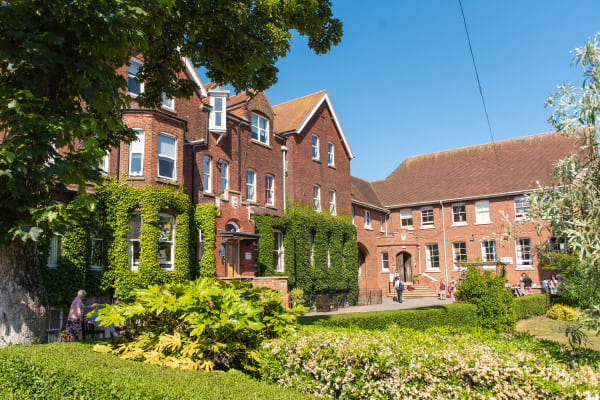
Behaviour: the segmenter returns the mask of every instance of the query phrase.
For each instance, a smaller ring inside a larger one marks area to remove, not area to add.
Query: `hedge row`
[[[478,326],[477,306],[469,304],[456,303],[452,304],[406,310],[397,310],[368,313],[369,312],[323,315],[298,318],[299,323],[303,325],[314,325],[332,327],[354,327],[369,330],[382,330],[392,325],[420,330],[438,326],[469,327],[474,327]]]
[[[536,316],[543,315],[549,310],[552,304],[551,298],[549,294],[533,294],[530,295],[519,297],[514,300],[513,307],[515,314],[517,320],[525,319]]]
[[[315,397],[272,385],[264,384],[254,380],[238,371],[225,372],[209,372],[176,370],[148,364],[123,360],[113,355],[92,352],[92,343],[73,342],[75,343],[55,343],[46,345],[18,346],[0,349],[0,399],[91,399],[95,400],[114,399],[171,399],[175,400],[188,399],[236,399],[309,399]]]

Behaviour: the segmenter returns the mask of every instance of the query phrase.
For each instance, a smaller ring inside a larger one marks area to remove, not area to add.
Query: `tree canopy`
[[[543,188],[530,196],[531,206],[531,216],[538,221],[537,227],[539,231],[546,229],[553,235],[567,240],[568,247],[577,258],[577,268],[569,262],[568,273],[577,275],[578,282],[586,286],[586,304],[578,304],[583,307],[587,307],[591,314],[596,313],[595,324],[596,328],[600,328],[600,321],[597,317],[600,286],[600,176],[600,158],[598,154],[598,129],[597,124],[600,113],[600,50],[598,44],[599,37],[598,33],[594,39],[588,41],[584,47],[575,49],[572,64],[582,68],[584,79],[581,87],[577,88],[570,84],[560,86],[558,92],[548,98],[546,104],[554,110],[549,122],[558,130],[567,135],[573,135],[578,140],[579,148],[561,160],[556,164],[554,173],[557,184],[552,187]],[[565,258],[548,254],[548,249],[543,249],[542,254],[552,265],[560,267],[557,263]]]
[[[249,89],[264,90],[277,81],[276,61],[288,53],[293,30],[308,37],[308,46],[318,54],[324,53],[340,41],[342,33],[341,21],[332,17],[331,4],[328,0],[56,0],[13,0],[0,5],[0,162],[0,241],[36,239],[43,230],[56,228],[62,219],[61,207],[50,202],[50,191],[72,185],[79,188],[78,201],[86,202],[85,183],[100,178],[98,164],[106,151],[121,142],[133,140],[134,134],[122,123],[121,110],[129,108],[131,99],[126,93],[127,82],[115,69],[127,64],[132,54],[144,54],[144,64],[137,74],[137,80],[145,82],[145,91],[135,100],[145,108],[160,104],[164,93],[169,97],[189,97],[197,87],[193,81],[181,78],[186,58],[196,67],[205,67],[209,78],[220,84],[231,84],[237,92]]]

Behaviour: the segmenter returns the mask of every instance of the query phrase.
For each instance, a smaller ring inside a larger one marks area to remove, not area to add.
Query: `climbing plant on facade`
[[[195,214],[195,220],[196,228],[202,233],[199,233],[203,242],[198,245],[204,247],[200,250],[202,255],[198,266],[199,276],[204,277],[216,276],[216,269],[214,252],[216,237],[216,217],[219,212],[218,207],[212,203],[200,203],[196,205]]]

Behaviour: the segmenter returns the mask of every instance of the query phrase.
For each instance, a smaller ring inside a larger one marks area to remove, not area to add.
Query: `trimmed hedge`
[[[515,314],[517,320],[525,319],[536,316],[544,315],[550,308],[552,304],[550,294],[532,294],[525,296],[519,297],[514,300],[513,307]]]
[[[403,327],[421,330],[439,326],[468,327],[474,327],[478,326],[477,306],[470,304],[455,303],[444,305],[414,309],[356,313],[336,314],[319,316],[299,317],[298,322],[302,325],[314,325],[330,327],[354,327],[367,330],[383,330],[394,324]]]
[[[311,399],[313,396],[256,381],[238,371],[222,372],[208,372],[175,370],[148,364],[123,360],[113,355],[94,353],[91,348],[94,343],[75,342],[71,343],[54,343],[46,345],[16,346],[0,349],[0,399],[88,399],[92,400],[117,399],[200,399],[207,400],[236,399]]]

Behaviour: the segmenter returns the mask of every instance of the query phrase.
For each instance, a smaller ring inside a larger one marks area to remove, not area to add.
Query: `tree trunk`
[[[6,243],[0,243],[0,348],[10,343],[15,344],[32,344],[36,339],[41,342],[45,341],[45,326],[48,303],[46,291],[44,286],[40,269],[36,243],[31,241],[25,242],[17,239]]]

